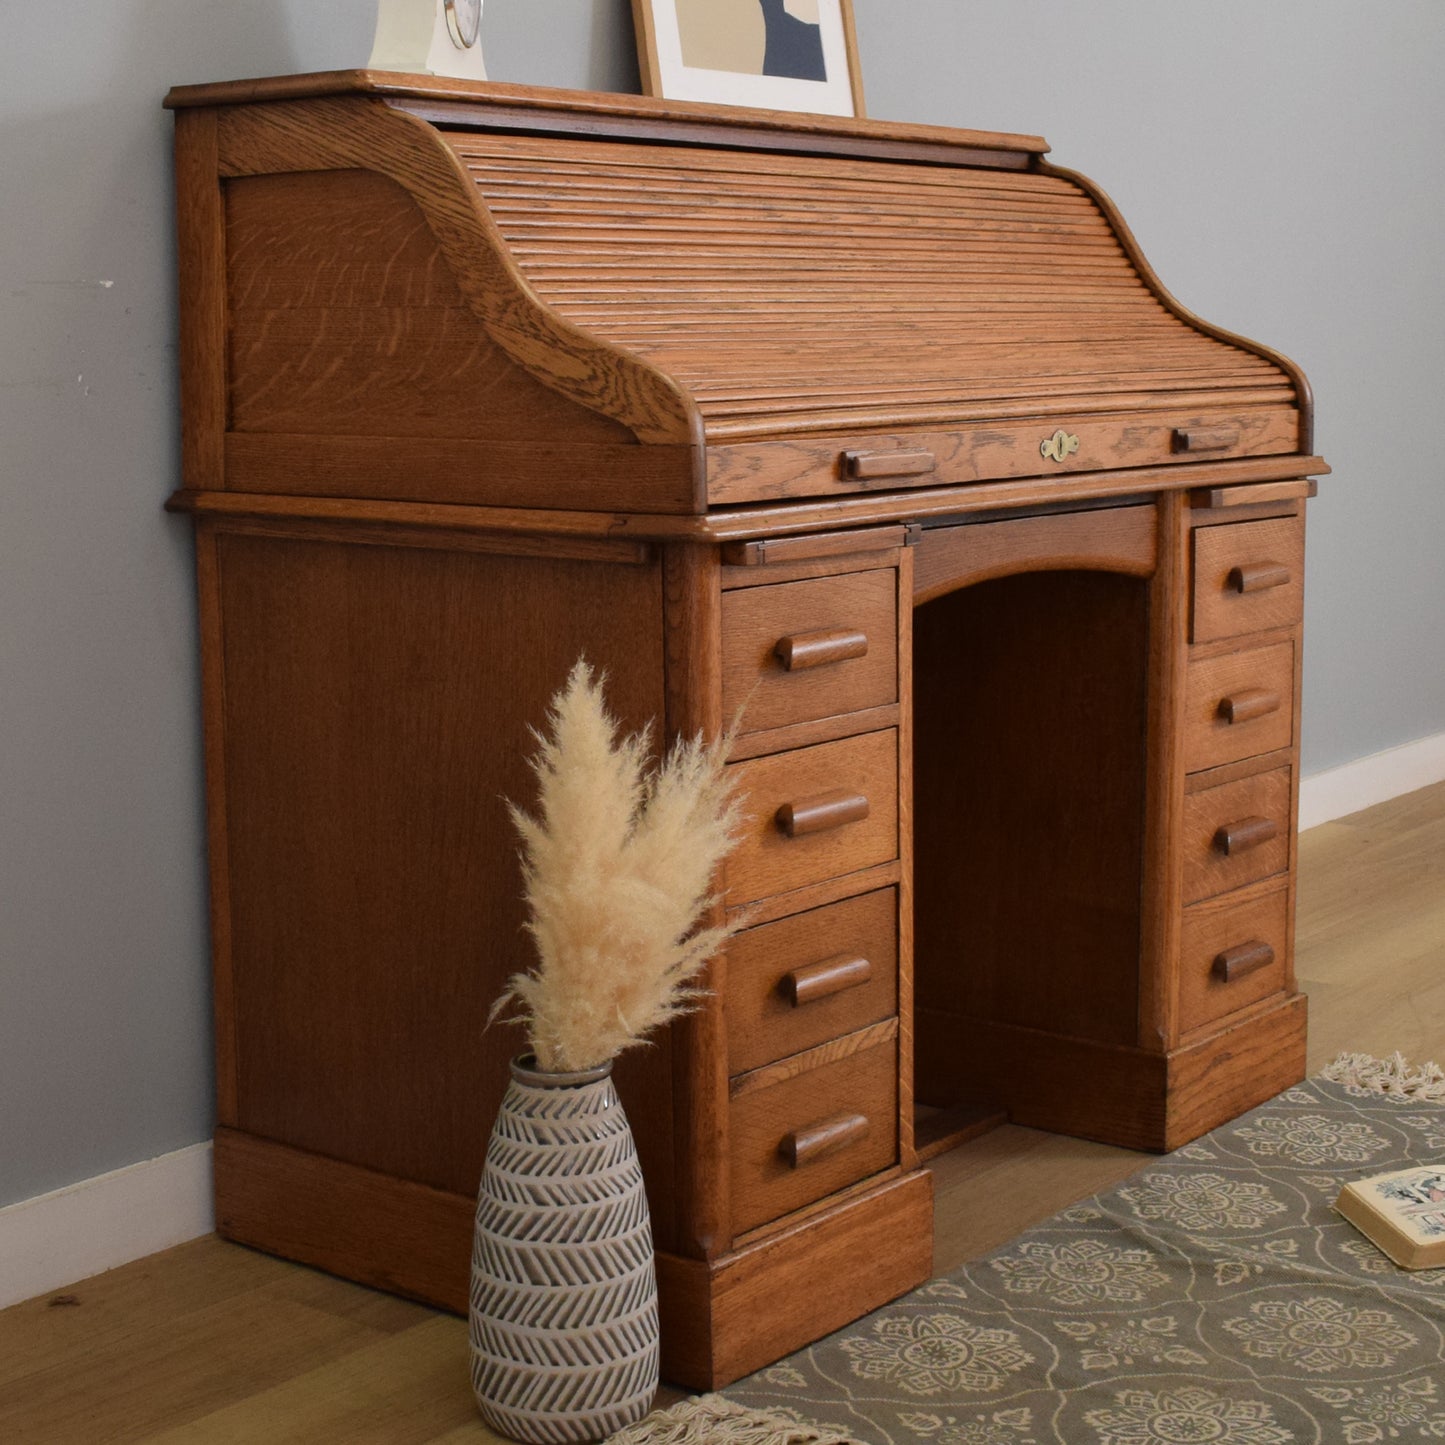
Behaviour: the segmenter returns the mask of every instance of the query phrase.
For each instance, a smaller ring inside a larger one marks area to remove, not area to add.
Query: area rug
[[[816,1442],[833,1445],[1292,1445],[1445,1439],[1445,1270],[1402,1272],[1331,1208],[1344,1181],[1445,1157],[1445,1071],[1352,1054],[1318,1077],[1147,1167],[1122,1184],[1027,1231],[1008,1245],[715,1396],[682,1403],[618,1439],[627,1445]]]

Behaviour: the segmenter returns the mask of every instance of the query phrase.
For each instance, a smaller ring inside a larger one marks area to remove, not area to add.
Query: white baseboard
[[[1445,733],[1429,736],[1301,779],[1299,829],[1305,829],[1340,818],[1445,779]]]
[[[80,1182],[54,1192],[0,1208],[0,1309],[212,1232],[215,1227],[210,1145],[209,1141]]]

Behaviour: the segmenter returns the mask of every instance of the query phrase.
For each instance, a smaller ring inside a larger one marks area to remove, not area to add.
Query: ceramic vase
[[[653,1245],[642,1176],[630,1128],[612,1082],[610,1064],[582,1073],[547,1073],[525,1055],[511,1064],[511,1080],[489,1141],[476,1214],[469,1319],[472,1384],[483,1417],[496,1432],[535,1445],[600,1440],[645,1416],[658,1385],[658,1320]]]

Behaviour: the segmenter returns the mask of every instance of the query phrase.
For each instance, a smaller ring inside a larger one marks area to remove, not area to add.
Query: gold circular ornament
[[[469,49],[478,44],[483,0],[444,0],[444,8],[449,34],[455,46],[460,49]]]

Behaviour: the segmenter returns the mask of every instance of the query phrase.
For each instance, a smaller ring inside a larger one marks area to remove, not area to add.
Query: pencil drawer
[[[733,1081],[730,1114],[730,1154],[733,1230],[739,1234],[801,1207],[891,1166],[897,1159],[897,1030],[886,1026],[843,1038],[782,1065],[774,1065]]]
[[[1186,687],[1184,730],[1186,771],[1198,771],[1289,746],[1293,740],[1295,651],[1293,641],[1243,650],[1191,662]]]
[[[1280,768],[1186,795],[1183,814],[1184,898],[1187,904],[1284,872],[1289,865],[1291,829],[1291,776],[1289,768]]]
[[[897,574],[893,567],[830,577],[739,589],[723,594],[723,708],[726,719],[744,706],[742,730],[751,733],[895,703],[898,699],[897,629]]]
[[[1288,956],[1288,891],[1284,881],[1271,891],[1247,890],[1244,899],[1229,893],[1185,909],[1180,955],[1180,1029],[1184,1033],[1269,997],[1285,988]]]
[[[893,860],[898,856],[897,729],[887,729],[851,738],[775,754],[730,765],[738,780],[744,818],[739,845],[724,867],[728,901],[733,905],[768,897]]]
[[[1193,593],[1192,638],[1197,643],[1294,625],[1302,616],[1304,537],[1302,516],[1196,528],[1193,534]]]
[[[897,890],[888,887],[744,931],[729,941],[727,956],[727,1015],[729,1074],[738,1075],[895,1015],[897,1008]]]

